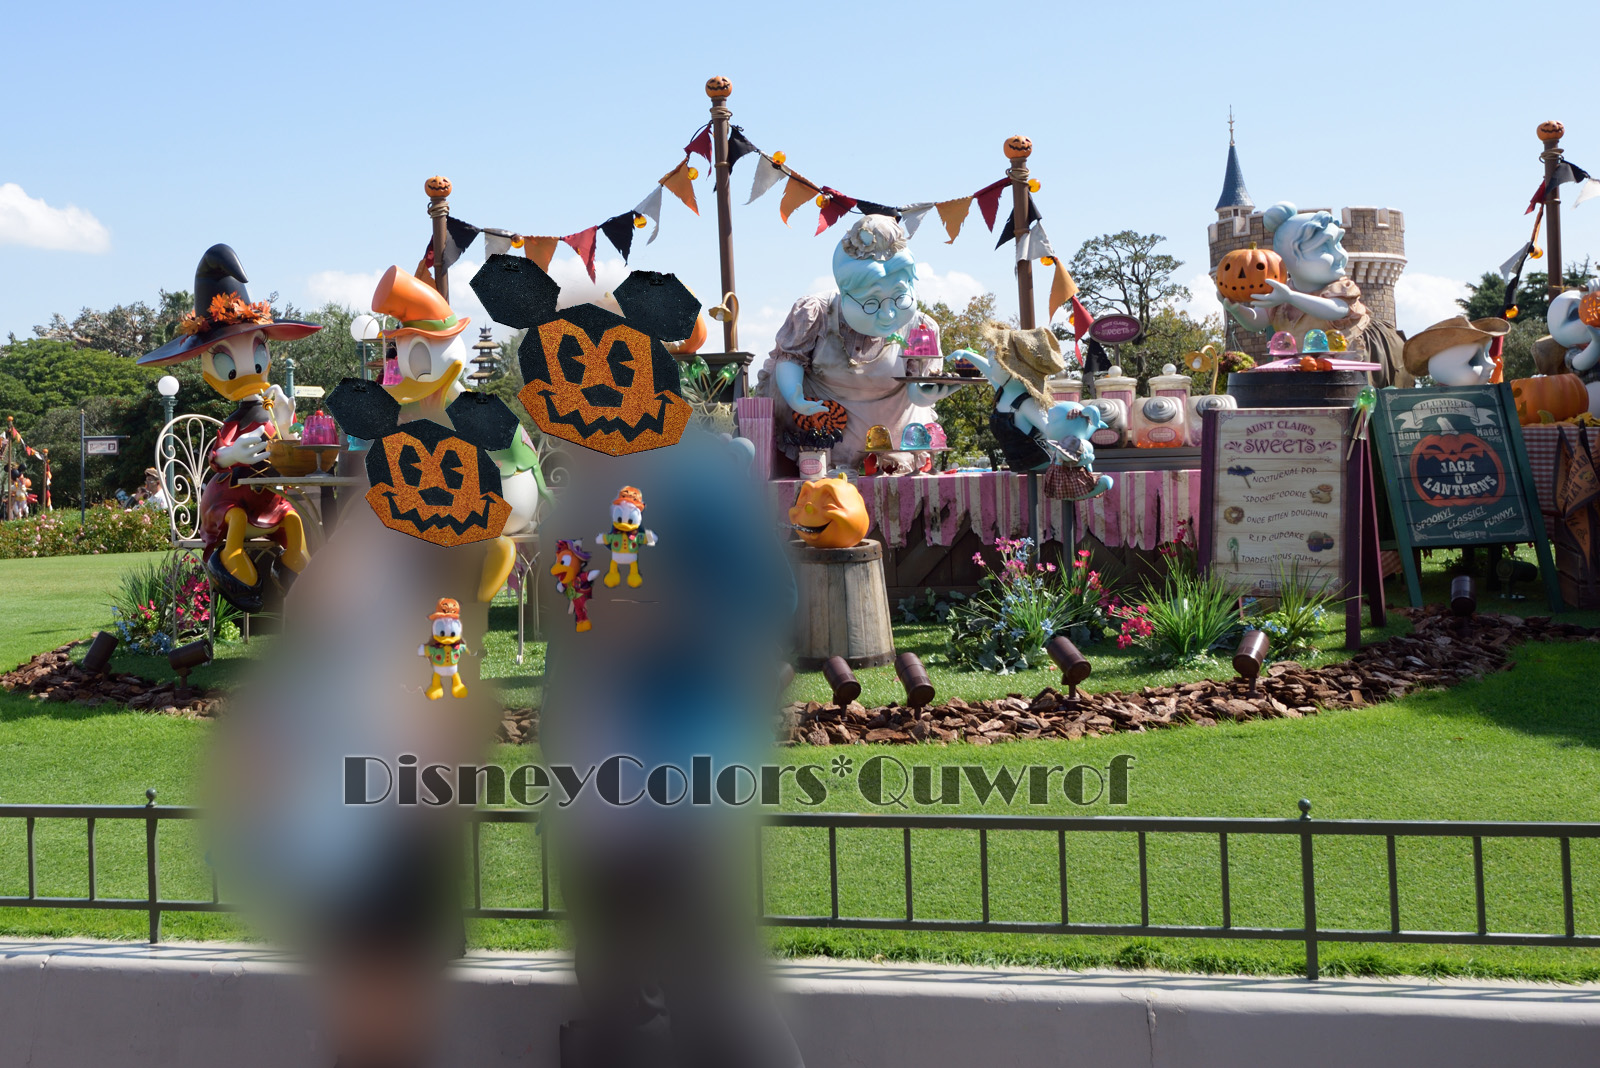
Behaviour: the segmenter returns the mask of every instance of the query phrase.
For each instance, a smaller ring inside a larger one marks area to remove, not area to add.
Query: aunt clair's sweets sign
[[[1356,559],[1348,533],[1353,478],[1347,457],[1351,412],[1346,408],[1226,409],[1207,414],[1202,451],[1201,563],[1222,574],[1247,594],[1273,594],[1285,573],[1294,570],[1307,582],[1341,590],[1355,575]]]
[[[1534,542],[1552,611],[1561,609],[1560,593],[1512,396],[1506,384],[1465,387],[1379,390],[1372,420],[1374,445],[1382,466],[1388,500],[1412,605],[1421,606],[1421,589],[1412,549]]]

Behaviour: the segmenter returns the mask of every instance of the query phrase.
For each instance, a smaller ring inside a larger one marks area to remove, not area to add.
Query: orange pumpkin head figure
[[[843,477],[818,479],[801,483],[795,503],[789,511],[790,524],[801,540],[809,546],[823,548],[848,548],[859,544],[865,537],[870,525],[864,500],[858,489]]]
[[[542,432],[616,457],[677,443],[693,411],[681,391],[678,364],[663,343],[691,338],[701,305],[673,275],[635,270],[612,293],[627,318],[590,303],[556,311],[559,288],[536,264],[522,257],[496,255],[472,278],[472,287],[496,322],[528,331],[518,351],[525,385],[517,396]]]
[[[345,378],[326,401],[348,433],[374,441],[367,453],[366,466],[371,487],[365,496],[383,526],[437,545],[451,546],[499,538],[512,508],[502,495],[499,468],[485,450],[509,449],[518,425],[514,413],[498,398],[479,393],[465,393],[445,410],[455,429],[423,418],[398,426],[399,404],[378,384]]]
[[[1253,242],[1249,249],[1238,249],[1224,255],[1218,265],[1215,278],[1220,295],[1226,300],[1239,304],[1248,304],[1254,295],[1272,292],[1269,281],[1286,282],[1286,274],[1282,258],[1274,251],[1258,249]]]

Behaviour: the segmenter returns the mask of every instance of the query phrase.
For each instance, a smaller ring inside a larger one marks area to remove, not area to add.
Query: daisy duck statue
[[[1019,330],[990,325],[984,336],[990,348],[985,356],[965,348],[951,355],[963,357],[974,364],[995,389],[995,404],[990,415],[990,426],[1012,471],[1039,472],[1049,470],[1051,495],[1060,499],[1084,500],[1104,494],[1114,484],[1110,475],[1093,473],[1094,450],[1089,437],[1106,425],[1098,409],[1070,401],[1052,401],[1047,392],[1047,379],[1066,370],[1056,336],[1047,328]]]
[[[917,310],[916,285],[918,265],[907,246],[907,232],[892,216],[868,214],[851,227],[835,249],[832,266],[838,294],[800,297],[777,332],[770,363],[762,372],[756,390],[774,400],[774,426],[780,428],[825,414],[831,401],[847,416],[841,439],[831,447],[832,466],[857,469],[868,453],[867,434],[875,426],[885,427],[893,441],[899,441],[905,426],[935,421],[932,405],[960,386],[904,381],[909,376],[931,375],[942,371],[936,323]],[[877,455],[878,470],[888,474],[908,473],[912,468],[911,452],[888,452]],[[779,434],[778,447],[793,460],[806,446]]]
[[[268,488],[240,483],[242,479],[272,474],[268,458],[271,441],[288,437],[295,418],[293,402],[277,384],[269,384],[270,356],[268,341],[293,341],[322,329],[314,323],[275,320],[269,302],[251,302],[246,288],[247,277],[235,251],[223,243],[206,250],[195,272],[195,308],[180,321],[178,337],[138,360],[140,366],[163,365],[199,358],[204,381],[237,407],[222,423],[207,452],[208,467],[200,494],[200,532],[205,570],[215,591],[242,612],[259,612],[263,606],[265,579],[245,547],[249,537],[269,537],[281,549],[270,567],[276,583],[285,588],[310,561],[303,521],[287,498]]]

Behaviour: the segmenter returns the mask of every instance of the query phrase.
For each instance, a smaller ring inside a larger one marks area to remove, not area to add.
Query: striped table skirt
[[[1003,471],[931,475],[873,476],[856,479],[872,521],[870,535],[897,549],[905,546],[911,529],[921,517],[927,544],[951,546],[967,525],[987,544],[999,537],[1027,536],[1027,476]],[[1185,521],[1192,530],[1197,522],[1200,488],[1199,469],[1118,471],[1113,474],[1113,488],[1099,497],[1073,505],[1039,495],[1038,517],[1043,540],[1063,540],[1070,509],[1076,507],[1075,541],[1090,533],[1108,547],[1132,547],[1148,551],[1177,537],[1179,521]],[[785,524],[800,481],[788,479],[769,482],[772,506]]]

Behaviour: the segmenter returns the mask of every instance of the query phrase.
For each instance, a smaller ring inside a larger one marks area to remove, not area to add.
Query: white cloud
[[[1396,282],[1395,291],[1397,326],[1409,336],[1435,323],[1462,314],[1462,309],[1456,302],[1457,298],[1465,298],[1468,294],[1466,283],[1441,276],[1409,272],[1405,272]]]
[[[917,286],[917,297],[921,302],[931,305],[942,301],[956,311],[963,310],[972,299],[989,292],[989,288],[973,276],[960,271],[954,270],[942,273],[925,267],[918,273]]]
[[[11,244],[43,249],[103,253],[110,249],[110,237],[108,229],[90,213],[72,205],[62,208],[52,207],[42,199],[30,197],[19,184],[12,183],[0,184],[0,245]]]
[[[1187,312],[1193,319],[1202,321],[1211,315],[1223,315],[1223,306],[1217,293],[1215,279],[1208,271],[1196,275],[1188,280],[1185,284],[1192,294],[1190,300],[1180,305],[1180,309]]]
[[[330,302],[346,305],[360,311],[369,310],[371,298],[384,271],[364,273],[327,270],[313,273],[306,281],[306,290],[309,304],[316,308]]]

